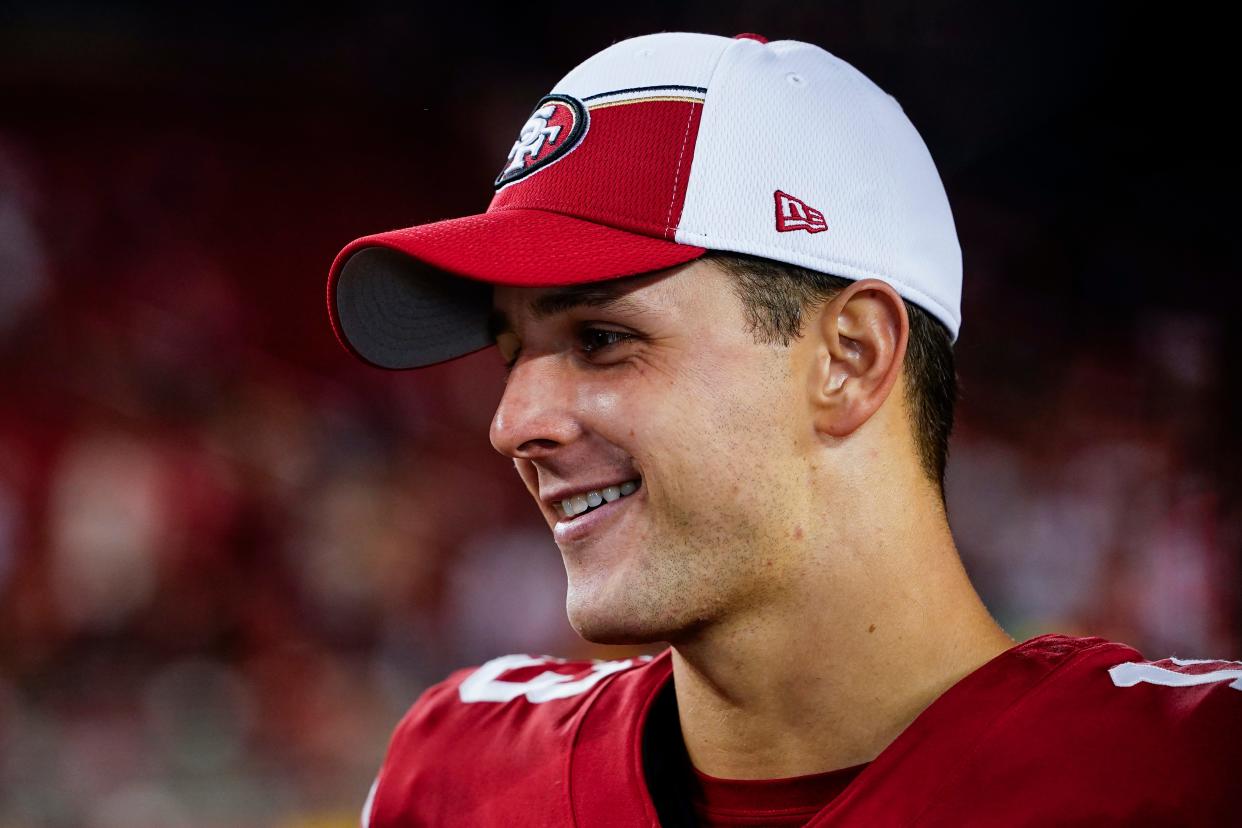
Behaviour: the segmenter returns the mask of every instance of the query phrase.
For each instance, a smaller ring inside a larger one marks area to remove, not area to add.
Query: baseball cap
[[[620,41],[584,61],[558,82],[521,127],[495,179],[495,195],[484,213],[370,235],[353,241],[334,259],[327,286],[329,315],[339,342],[363,360],[383,369],[417,368],[456,358],[493,344],[487,331],[493,285],[548,287],[590,283],[668,268],[691,261],[710,250],[748,254],[852,279],[878,278],[944,323],[955,342],[960,326],[961,253],[945,190],[926,145],[897,102],[851,65],[813,44],[743,35],[733,38],[697,33],[660,33]]]

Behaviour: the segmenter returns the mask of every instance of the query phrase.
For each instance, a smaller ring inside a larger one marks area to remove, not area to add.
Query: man
[[[519,654],[461,671],[427,691],[400,724],[363,814],[369,825],[888,825],[1207,824],[1231,818],[1242,714],[1242,664],[1147,660],[1121,643],[1048,635],[1017,645],[992,620],[963,571],[947,521],[942,484],[955,392],[952,349],[960,324],[961,257],[946,194],[925,145],[896,102],[851,66],[808,43],[665,33],[616,43],[574,69],[536,107],[503,163],[487,213],[359,239],[340,253],[329,279],[329,309],[341,343],[371,364],[391,369],[419,368],[496,343],[510,373],[490,430],[494,448],[511,457],[561,549],[568,577],[568,615],[576,630],[595,643],[669,642],[657,658],[581,664]]]

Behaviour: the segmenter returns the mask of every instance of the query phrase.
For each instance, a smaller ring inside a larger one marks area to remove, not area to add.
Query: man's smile
[[[641,486],[641,476],[619,483],[568,494],[545,498],[553,503],[562,519],[571,520],[606,503],[610,503],[631,494]]]
[[[555,508],[560,516],[553,528],[554,539],[560,545],[581,540],[598,531],[630,507],[637,498],[632,496],[642,492],[641,478],[615,486],[610,486],[600,490],[593,490],[558,503]],[[570,503],[566,509],[565,502]]]

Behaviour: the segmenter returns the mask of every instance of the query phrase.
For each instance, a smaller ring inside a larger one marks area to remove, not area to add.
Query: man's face
[[[495,449],[514,458],[517,469],[552,528],[568,573],[568,613],[572,626],[588,640],[611,643],[677,640],[728,614],[760,606],[780,582],[787,544],[801,533],[811,509],[808,488],[814,436],[806,413],[805,380],[797,366],[798,343],[788,347],[755,344],[729,276],[711,262],[696,262],[672,270],[576,288],[495,288],[494,323],[502,359],[515,361],[490,430]],[[560,501],[598,489],[605,497],[596,509],[567,518]],[[638,486],[627,497],[607,488],[629,482]]]

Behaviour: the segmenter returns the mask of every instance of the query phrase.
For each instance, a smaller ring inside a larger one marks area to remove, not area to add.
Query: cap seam
[[[704,118],[707,112],[707,103],[716,87],[714,81],[724,57],[727,53],[744,42],[740,40],[732,40],[721,49],[707,77],[705,84],[705,89],[700,117],[700,135]],[[669,209],[663,234],[664,238],[668,238],[671,230],[675,241],[676,232],[680,229],[681,217],[679,217],[678,227],[673,227],[671,221],[673,208],[676,203],[676,196],[681,163],[694,113],[694,107],[692,103],[689,117],[687,121],[686,135],[683,141],[682,153],[678,160],[678,171],[675,179],[673,192],[670,199]],[[686,184],[687,196],[690,182],[690,173],[688,171]],[[692,154],[690,171],[693,172],[693,152]],[[696,136],[696,152],[699,138]]]
[[[677,196],[680,180],[680,172],[688,141],[691,126],[693,122],[697,104],[691,103],[681,148],[679,152],[675,176],[664,228],[663,235],[667,239],[672,228],[671,222],[672,214],[677,201]]]

